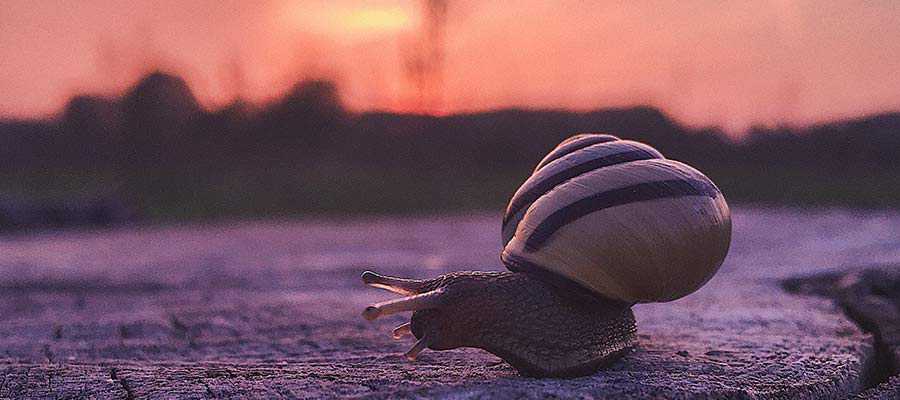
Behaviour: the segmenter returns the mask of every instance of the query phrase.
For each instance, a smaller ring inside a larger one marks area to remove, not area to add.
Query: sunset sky
[[[900,108],[900,2],[894,0],[868,1],[564,1],[524,0],[513,2],[479,1],[406,1],[168,0],[128,2],[108,0],[36,1],[0,0],[0,117],[41,117],[55,114],[74,93],[118,95],[149,70],[161,69],[183,75],[202,102],[212,109],[240,97],[259,103],[276,98],[301,78],[328,78],[337,81],[346,104],[353,110],[384,110],[447,113],[509,107],[586,109],[643,104],[655,105],[690,125],[720,125],[735,134],[756,123],[797,125]]]

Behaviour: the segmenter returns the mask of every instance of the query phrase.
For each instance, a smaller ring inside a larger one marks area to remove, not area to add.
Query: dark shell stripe
[[[571,297],[578,300],[581,304],[590,305],[598,301],[605,305],[614,304],[621,304],[629,307],[634,304],[628,303],[624,303],[619,300],[605,296],[577,281],[555,271],[530,262],[520,257],[518,257],[505,250],[501,252],[501,260],[508,269],[513,272],[520,272],[532,274],[539,277],[542,281],[547,283],[554,287],[558,288],[564,293],[571,295]]]
[[[503,219],[501,227],[503,246],[507,244],[512,240],[518,225],[528,208],[532,203],[552,190],[557,186],[580,175],[602,168],[634,161],[665,158],[653,148],[640,143],[628,141],[616,141],[612,143],[607,142],[595,144],[572,152],[557,160],[569,160],[571,164],[579,160],[580,163],[573,165],[559,164],[566,166],[551,175],[545,174],[552,171],[552,165],[541,177],[541,172],[536,173],[523,184],[524,191],[516,193],[511,200]],[[564,161],[557,161],[552,164],[560,163]]]
[[[537,182],[520,195],[513,198],[503,222],[504,226],[511,217],[560,184],[585,173],[608,166],[634,161],[658,158],[663,158],[658,153],[654,153],[645,149],[632,147],[623,149],[624,151],[610,154],[583,162],[549,176]]]
[[[610,135],[600,134],[589,134],[582,137],[575,138],[570,141],[560,144],[539,162],[535,169],[536,172],[551,162],[563,157],[568,154],[596,144],[620,140],[618,137]]]
[[[523,217],[525,213],[521,213],[514,216],[514,220],[510,221],[510,223],[502,226],[501,228],[502,240],[504,248],[511,240],[514,236],[519,223]]]
[[[642,183],[602,192],[584,198],[555,211],[537,225],[535,229],[527,239],[524,246],[525,252],[534,252],[540,250],[552,235],[568,224],[588,214],[608,208],[626,204],[657,199],[690,196],[703,196],[716,198],[720,193],[717,187],[710,182],[693,179],[677,179]]]

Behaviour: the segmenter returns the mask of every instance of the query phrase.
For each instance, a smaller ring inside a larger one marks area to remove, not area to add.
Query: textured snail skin
[[[467,271],[448,274],[426,281],[421,281],[415,292],[424,293],[441,289],[441,305],[416,311],[412,315],[410,329],[417,339],[427,339],[427,347],[433,350],[445,350],[463,347],[471,347],[483,349],[503,359],[525,376],[546,377],[570,377],[586,375],[617,359],[635,343],[635,321],[629,305],[595,298],[584,298],[577,292],[558,287],[542,277],[528,273]]]

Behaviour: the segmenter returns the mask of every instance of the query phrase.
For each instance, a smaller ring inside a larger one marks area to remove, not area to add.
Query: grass
[[[848,169],[844,170],[814,170],[782,167],[754,170],[744,169],[716,170],[711,173],[711,177],[723,191],[729,200],[737,203],[746,202],[774,205],[809,206],[837,206],[853,208],[900,208],[900,171]]]
[[[22,171],[0,174],[0,190],[6,197],[39,202],[55,202],[102,197],[116,197],[132,205],[149,221],[205,220],[224,217],[253,218],[271,216],[286,217],[302,215],[403,214],[477,210],[502,210],[525,174],[475,172],[472,168],[450,168],[434,171],[389,170],[326,163],[307,168],[286,165],[263,168],[234,167],[122,173],[68,170],[44,171]],[[745,203],[800,206],[839,206],[855,208],[900,208],[900,175],[894,171],[847,170],[826,172],[780,167],[759,170],[728,168],[713,169],[710,174],[732,204]]]

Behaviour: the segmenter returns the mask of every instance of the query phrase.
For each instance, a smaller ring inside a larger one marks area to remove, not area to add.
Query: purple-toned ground
[[[399,356],[411,343],[391,340],[390,330],[407,316],[393,316],[370,324],[359,315],[365,305],[393,295],[361,286],[358,275],[366,268],[400,276],[427,277],[459,269],[503,269],[499,262],[499,215],[240,223],[35,234],[0,239],[0,398],[173,398],[280,398],[361,397],[545,398],[551,396],[593,398],[790,398],[843,399],[865,390],[880,367],[873,338],[859,329],[829,298],[788,293],[781,286],[785,279],[822,273],[843,273],[900,262],[900,213],[867,212],[737,209],[732,251],[719,274],[702,290],[677,302],[636,306],[640,345],[626,357],[592,376],[570,380],[522,378],[501,360],[478,350],[427,351],[413,364]],[[888,390],[866,398],[894,398]]]

